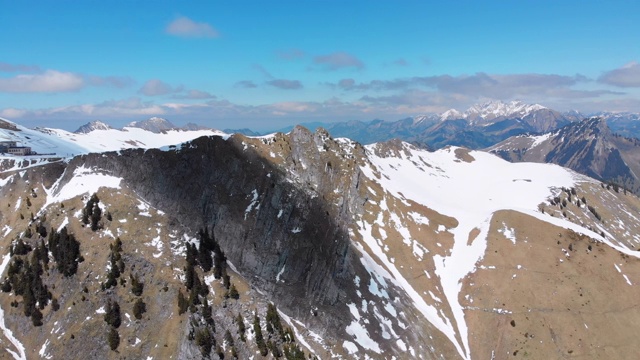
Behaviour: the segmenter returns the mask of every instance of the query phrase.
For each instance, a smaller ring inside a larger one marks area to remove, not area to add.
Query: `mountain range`
[[[536,136],[524,135],[510,138],[492,147],[487,150],[509,161],[516,162],[531,162],[552,163],[560,165],[605,182],[612,182],[632,191],[638,193],[640,188],[640,140],[619,135],[613,133],[604,118],[596,117],[574,123],[555,131]]]
[[[3,232],[3,292],[0,297],[4,346],[17,357],[152,358],[250,357],[262,353],[344,358],[490,358],[499,353],[549,359],[558,353],[626,358],[636,351],[631,347],[606,347],[613,341],[632,343],[640,316],[629,306],[640,294],[636,284],[640,270],[636,249],[640,227],[637,197],[600,187],[600,182],[555,165],[507,162],[487,153],[452,147],[430,152],[399,141],[366,145],[296,126],[290,133],[254,138],[239,135],[209,135],[161,149],[124,149],[78,155],[67,161],[52,161],[35,165],[21,163],[2,173],[0,228]],[[77,242],[78,255],[62,258],[56,248],[70,233]],[[34,304],[26,294],[40,294],[43,288],[49,299]],[[165,135],[142,130],[147,135],[140,143]],[[89,133],[101,140],[110,129]],[[27,276],[41,265],[43,271]],[[616,291],[614,302],[607,294]],[[613,323],[611,317],[627,320]]]
[[[166,119],[158,117],[152,117],[142,121],[136,121],[128,123],[124,128],[136,128],[145,130],[154,133],[161,133],[173,130],[193,131],[204,130],[213,130],[210,128],[192,123],[188,123],[180,128]],[[102,121],[96,120],[97,121],[92,121],[79,127],[74,133],[79,134],[86,134],[96,130],[109,130],[114,128]]]
[[[640,199],[634,194],[602,183],[598,177],[638,172],[633,155],[640,141],[613,134],[603,118],[575,121],[544,134],[515,136],[485,152],[450,145],[432,152],[398,139],[365,145],[318,128],[314,133],[299,125],[287,132],[255,137],[209,130],[181,130],[153,127],[98,128],[78,134],[56,129],[29,129],[2,119],[0,139],[33,147],[40,155],[24,157],[2,154],[0,176],[0,331],[0,344],[13,359],[50,358],[220,359],[257,357],[370,359],[397,358],[433,359],[550,358],[634,358],[640,314],[634,305],[640,294]],[[490,110],[460,120],[421,118],[401,121],[409,127],[426,121],[482,123],[470,126],[488,128],[505,121]],[[520,161],[528,156],[578,169],[582,173],[553,164]],[[529,116],[544,109],[533,106]]]
[[[322,126],[335,136],[350,138],[365,144],[379,142],[397,138],[425,148],[437,149],[449,145],[462,146],[473,149],[478,149],[488,147],[515,135],[530,133],[538,133],[555,130],[573,122],[582,120],[583,116],[576,112],[561,113],[538,104],[526,104],[519,101],[512,101],[507,103],[498,101],[492,101],[481,104],[476,104],[464,111],[453,109],[448,110],[440,114],[430,114],[389,122],[378,120],[367,122],[355,121],[320,124],[308,124],[312,127]],[[279,130],[287,132],[291,128],[284,128]]]

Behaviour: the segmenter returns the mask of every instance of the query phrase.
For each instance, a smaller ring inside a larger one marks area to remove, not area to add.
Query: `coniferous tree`
[[[138,298],[134,304],[133,310],[134,316],[138,320],[142,319],[142,315],[146,312],[146,305],[142,300],[141,298]]]
[[[182,293],[181,291],[178,291],[178,301],[179,315],[182,315],[187,310],[189,306],[189,302],[188,301]]]
[[[196,343],[200,348],[203,357],[208,357],[211,350],[215,343],[215,340],[207,327],[200,329],[196,332],[195,339]]]
[[[144,283],[139,280],[138,275],[134,276],[130,273],[131,289],[132,293],[137,296],[141,296],[143,292],[144,287]]]
[[[37,227],[37,233],[38,233],[40,237],[45,238],[47,237],[47,232],[46,228],[43,223],[42,221]]]
[[[52,230],[49,235],[49,247],[52,254],[57,263],[57,267],[58,271],[67,277],[74,275],[77,271],[78,264],[80,257],[80,244],[75,238],[73,234],[69,234],[66,227],[64,227],[58,232]]]
[[[12,248],[12,254],[15,255],[25,255],[32,251],[32,247],[29,245],[23,242],[23,241],[20,237],[16,242],[14,246]],[[28,231],[31,229],[27,227]]]
[[[102,211],[98,204],[99,203],[95,203],[94,206],[91,216],[91,229],[92,231],[96,231],[101,228],[101,224],[100,226],[99,222],[101,219]]]
[[[220,249],[218,245],[214,250],[214,276],[216,279],[220,279],[225,272],[226,274],[226,259],[227,261],[225,254]]]
[[[227,345],[233,347],[234,345],[234,341],[232,336],[229,330],[228,329],[225,331],[224,338],[225,342],[226,340]]]
[[[246,328],[244,323],[244,319],[240,313],[238,313],[238,315],[236,319],[236,322],[238,326],[238,332],[240,336],[241,341],[245,342],[246,340],[245,336]]]
[[[200,244],[198,252],[198,262],[202,268],[204,272],[210,271],[213,265],[213,260],[211,255],[213,248],[214,240],[210,237],[207,229],[203,230],[201,229],[199,232]]]
[[[229,297],[234,298],[232,299],[238,300],[239,298],[239,293],[236,288],[234,284],[231,284],[230,288],[229,289]]]
[[[34,326],[39,327],[37,326],[42,326],[43,324],[42,320],[43,316],[40,310],[37,307],[32,311],[31,316],[32,322]]]
[[[1,286],[1,288],[2,292],[7,293],[11,292],[12,290],[12,288],[10,280],[7,277],[3,282]]]
[[[283,341],[287,343],[291,343],[295,342],[295,336],[293,330],[292,331],[291,327],[286,327],[284,331]]]
[[[274,330],[282,337],[284,337],[284,332],[279,315],[277,309],[275,305],[269,302],[267,309],[266,320],[268,326],[269,324],[272,329],[271,334]],[[269,329],[269,326],[266,328]]]
[[[58,302],[57,298],[53,298],[51,301],[51,306],[53,311],[58,311],[60,307]]]
[[[210,306],[209,305],[206,296],[203,300],[202,316],[204,320],[208,325],[213,326],[214,326],[214,321],[212,317],[212,311]]]
[[[282,357],[282,354],[276,344],[271,340],[270,339],[267,343],[267,347],[268,349],[272,354],[274,358],[278,358]]]
[[[260,321],[260,319],[256,310],[256,314],[254,315],[254,319],[253,326],[256,344],[257,345],[261,355],[265,357],[268,353],[268,349],[263,337]]]
[[[116,301],[108,300],[106,311],[104,316],[104,320],[110,325],[115,328],[119,327],[121,323],[121,319],[120,306]]]
[[[301,350],[297,344],[287,344],[283,347],[285,359],[290,360],[304,360],[305,358],[304,352]]]
[[[120,342],[120,338],[118,332],[115,328],[111,327],[109,331],[108,336],[108,342],[111,350],[115,351],[118,347]]]

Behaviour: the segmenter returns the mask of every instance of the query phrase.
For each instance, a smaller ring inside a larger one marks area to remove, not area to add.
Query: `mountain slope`
[[[640,313],[632,305],[639,295],[640,266],[635,249],[640,245],[640,200],[634,195],[603,189],[597,181],[555,165],[507,162],[490,154],[450,147],[432,153],[398,141],[365,146],[344,138],[333,138],[323,129],[313,133],[299,126],[288,133],[252,138],[241,135],[201,137],[172,148],[124,150],[78,156],[70,160],[3,174],[0,190],[0,228],[6,266],[2,281],[9,277],[9,265],[25,257],[16,247],[21,240],[36,248],[41,225],[52,233],[66,227],[78,238],[83,259],[76,274],[65,278],[56,270],[60,261],[52,257],[48,270],[40,275],[60,305],[58,312],[44,305],[42,326],[34,326],[22,309],[27,300],[11,291],[0,294],[6,338],[1,345],[15,352],[20,344],[30,358],[40,350],[51,357],[130,358],[186,358],[217,357],[218,349],[229,358],[233,347],[242,359],[260,352],[256,330],[250,331],[253,315],[261,317],[264,339],[282,352],[288,343],[264,326],[270,302],[276,304],[284,326],[291,328],[301,349],[320,358],[360,358],[485,359],[503,354],[547,358],[566,356],[629,358],[634,355],[633,337],[640,323]],[[205,270],[207,243],[203,228],[214,238],[228,263],[230,280],[239,290],[239,299],[228,298],[224,278],[216,279],[215,269]],[[110,350],[107,335],[110,328],[103,319],[110,300],[118,302],[123,311],[118,354]],[[125,283],[101,290],[118,261],[112,262],[115,238],[120,236]],[[94,232],[82,219],[91,196],[95,191],[103,216]],[[146,314],[134,320],[132,308],[140,297],[148,306]],[[194,276],[207,285],[208,293],[188,289],[188,279]],[[246,342],[241,340],[236,319],[239,313],[247,325]],[[142,295],[132,294],[132,275],[145,283]],[[197,244],[195,269],[189,270],[190,243]],[[195,301],[181,314],[179,294]],[[215,326],[208,323],[208,310]]]
[[[581,122],[570,125],[555,132],[537,136],[522,136],[509,139],[488,149],[491,152],[511,161],[547,162],[561,165],[605,182],[613,182],[622,185],[635,192],[640,191],[640,184],[638,176],[640,172],[640,141],[612,134],[604,118],[592,118]]]
[[[18,157],[11,155],[3,154],[0,158],[3,170],[15,168],[16,164],[22,165],[23,160],[30,160],[30,162],[45,162],[51,159],[69,158],[81,154],[95,152],[114,151],[131,148],[156,148],[175,145],[201,136],[214,135],[226,136],[226,134],[212,129],[192,131],[172,130],[156,133],[139,128],[126,127],[121,130],[111,128],[107,129],[93,128],[89,133],[71,133],[64,130],[49,128],[42,128],[30,129],[1,118],[1,121],[9,125],[0,129],[0,141],[15,141],[18,145],[31,147],[38,155],[25,157]]]

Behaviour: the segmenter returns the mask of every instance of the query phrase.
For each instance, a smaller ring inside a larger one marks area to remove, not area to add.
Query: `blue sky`
[[[640,6],[634,1],[454,1],[433,3],[424,1],[74,1],[0,1],[0,116],[24,125],[58,127],[72,130],[91,120],[102,120],[117,126],[154,116],[162,116],[179,125],[193,122],[221,129],[247,127],[261,131],[309,121],[391,120],[454,108],[464,110],[472,104],[490,100],[517,100],[540,104],[559,110],[640,112],[640,27],[637,22]]]

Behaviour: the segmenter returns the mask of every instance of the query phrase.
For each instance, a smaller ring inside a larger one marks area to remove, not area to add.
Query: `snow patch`
[[[42,209],[46,208],[53,203],[59,203],[84,194],[92,194],[97,192],[100,188],[104,187],[116,189],[120,189],[120,185],[122,178],[116,177],[102,173],[99,170],[88,168],[83,165],[75,169],[73,175],[65,185],[60,182],[66,177],[62,176],[52,185],[51,189],[45,189],[47,196],[47,200]]]
[[[258,198],[258,193],[256,189],[255,188],[252,192],[253,197],[250,204],[249,205],[246,209],[245,211],[244,220],[247,220],[247,217],[250,212],[255,208],[257,210],[259,209]]]
[[[516,243],[515,230],[512,228],[507,227],[507,226],[503,221],[503,228],[497,231],[501,233],[515,245]]]
[[[348,341],[345,340],[343,343],[343,348],[345,348],[346,349],[348,353],[352,355],[357,353],[358,351],[357,345],[352,342]]]
[[[380,347],[369,335],[367,331],[358,321],[354,321],[346,328],[346,332],[350,335],[354,337],[355,341],[361,346],[366,349],[371,350],[379,354],[381,353]]]
[[[280,281],[284,282],[284,280],[280,280],[281,275],[283,274],[285,270],[286,264],[284,265],[283,266],[279,272],[276,277],[276,282],[280,282]]]

